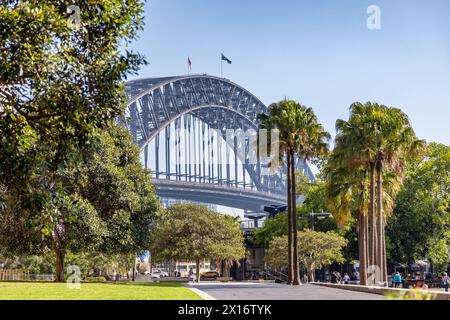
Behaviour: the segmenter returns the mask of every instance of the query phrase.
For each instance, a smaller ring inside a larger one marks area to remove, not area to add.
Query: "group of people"
[[[332,282],[339,284],[349,284],[350,282],[350,276],[347,274],[349,273],[344,273],[344,274],[343,278],[340,273],[341,272],[335,271],[333,271],[332,276],[333,274]]]
[[[395,272],[392,276],[392,286],[396,288],[400,288],[403,287],[403,282],[404,280],[400,272]],[[449,290],[450,284],[450,278],[446,272],[444,272],[442,278],[442,283],[446,292],[450,291]],[[426,289],[429,287],[424,283],[423,282],[422,289]]]

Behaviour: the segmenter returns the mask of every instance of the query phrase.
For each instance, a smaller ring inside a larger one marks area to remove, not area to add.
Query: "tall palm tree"
[[[348,222],[350,217],[354,215],[358,222],[358,247],[360,267],[360,282],[363,286],[367,284],[367,269],[369,262],[368,234],[369,234],[367,209],[369,205],[369,172],[367,168],[358,161],[354,161],[353,156],[353,150],[351,142],[352,137],[352,132],[344,132],[340,131],[336,139],[335,147],[324,169],[326,184],[326,195],[328,199],[329,206],[338,226],[345,226]]]
[[[261,122],[260,128],[270,130],[275,129],[279,129],[279,150],[282,156],[281,160],[285,154],[287,165],[287,183],[288,205],[288,254],[289,258],[288,279],[288,284],[299,285],[300,281],[298,257],[298,238],[296,204],[296,188],[295,175],[296,161],[299,157],[305,162],[328,152],[328,143],[330,136],[319,122],[313,110],[304,106],[293,100],[284,100],[270,105],[268,109],[268,114],[261,114],[257,117]]]
[[[396,185],[392,185],[389,195],[392,196],[398,192],[405,176],[405,170],[408,162],[421,155],[425,149],[426,142],[417,138],[408,118],[400,109],[377,105],[378,112],[373,114],[373,121],[377,123],[377,129],[374,134],[375,138],[376,154],[377,198],[377,213],[379,236],[377,246],[378,257],[376,261],[382,272],[382,281],[387,282],[386,250],[385,243],[386,214],[383,214],[383,206],[385,193],[383,189],[384,184],[383,181],[384,171],[398,178]]]
[[[419,154],[424,145],[423,141],[417,139],[409,123],[407,116],[398,109],[372,103],[354,103],[350,108],[350,116],[348,121],[338,120],[336,124],[337,133],[336,142],[336,149],[341,160],[338,162],[342,169],[346,169],[354,177],[357,171],[368,172],[369,182],[368,225],[363,227],[361,221],[361,228],[368,229],[368,259],[362,264],[374,265],[378,266],[381,272],[381,281],[387,284],[386,249],[384,231],[386,224],[386,218],[392,210],[394,196],[401,186],[405,166],[409,158]],[[362,181],[357,179],[353,182],[358,187]],[[386,193],[382,187],[387,186]],[[361,250],[367,247],[361,245]],[[361,179],[366,175],[359,175]],[[360,216],[363,221],[365,216]],[[344,188],[345,193],[349,191]],[[347,195],[343,193],[341,197]]]

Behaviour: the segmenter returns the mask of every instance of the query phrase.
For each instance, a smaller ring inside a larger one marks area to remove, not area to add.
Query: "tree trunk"
[[[55,277],[55,281],[58,282],[63,282],[65,281],[64,276],[64,261],[65,255],[64,251],[59,248],[56,248],[55,251],[56,258],[55,265],[55,273],[56,271]]]
[[[359,225],[358,242],[359,252],[360,270],[359,275],[360,273],[360,285],[367,285],[367,238],[366,229],[367,219],[366,215],[362,211],[359,215]]]
[[[287,283],[288,285],[292,284],[293,280],[293,255],[292,226],[292,222],[291,218],[292,214],[292,193],[291,186],[292,182],[291,169],[291,157],[289,152],[287,152],[287,194],[288,198],[287,200],[288,208],[287,212],[288,226],[288,276]]]
[[[200,260],[198,257],[196,260],[196,281],[199,282],[200,282]]]
[[[370,185],[369,208],[369,248],[369,257],[368,262],[370,266],[376,265],[376,248],[377,240],[376,242],[377,230],[376,224],[375,205],[375,163],[370,163]]]
[[[382,161],[378,159],[376,168],[377,172],[377,226],[378,232],[377,247],[377,257],[376,264],[379,266],[381,274],[380,277],[382,282],[387,282],[385,278],[385,265],[383,248],[384,236],[384,227],[383,206],[382,201],[383,197],[382,176]]]
[[[291,198],[292,206],[292,229],[293,233],[292,237],[293,245],[293,277],[292,282],[293,280],[293,285],[301,285],[299,270],[298,253],[298,227],[297,223],[296,200],[296,187],[295,166],[294,155],[292,152],[291,157],[291,168],[292,166],[291,173],[292,176],[291,181],[291,190],[292,194]]]
[[[383,255],[382,259],[383,265],[383,274],[384,280],[383,280],[386,284],[387,287],[388,285],[388,274],[387,265],[386,246],[386,242],[385,233],[386,221],[384,221],[382,232],[383,232],[382,237],[382,251]]]
[[[309,272],[309,276],[310,282],[315,282],[315,269],[313,268],[311,269],[310,267]]]
[[[365,216],[365,238],[366,238],[365,242],[366,248],[365,246],[366,252],[366,278],[367,276],[367,268],[369,265],[369,254],[370,250],[369,243],[370,242],[369,239],[370,235],[369,230],[369,219],[368,212]]]

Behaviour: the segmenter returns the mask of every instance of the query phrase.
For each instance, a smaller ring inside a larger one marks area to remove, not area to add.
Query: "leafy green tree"
[[[308,272],[309,277],[311,282],[315,280],[315,270],[321,268],[325,265],[335,262],[342,263],[344,260],[342,249],[347,245],[348,241],[343,237],[333,232],[326,232],[326,233],[309,230],[305,230],[299,234],[300,253],[299,257],[299,261]]]
[[[3,267],[3,269],[24,269],[28,270],[33,274],[49,274],[53,273],[54,269],[54,258],[52,255],[32,256],[19,256],[1,255],[0,253],[0,263]]]
[[[72,7],[75,1],[33,0],[8,0],[1,2],[0,13],[0,188],[6,189],[10,197],[14,197],[16,202],[26,203],[30,210],[42,212],[48,209],[47,197],[33,188],[35,176],[46,175],[49,184],[56,183],[50,180],[63,165],[70,167],[73,154],[90,139],[92,132],[106,127],[109,121],[119,116],[125,108],[124,80],[128,74],[135,72],[144,61],[140,55],[121,48],[136,38],[138,33],[143,27],[143,3],[137,0],[124,1],[118,0],[76,0],[76,8]],[[77,200],[66,198],[69,203]],[[5,200],[0,199],[4,206]]]
[[[450,245],[450,169],[450,147],[442,144],[430,143],[427,157],[423,160],[414,164],[409,171],[403,188],[397,197],[394,212],[390,219],[386,230],[388,253],[392,261],[412,263],[419,259],[427,258],[432,261],[436,271],[442,271],[448,264],[448,249]]]
[[[280,213],[272,219],[266,219],[263,227],[253,229],[250,238],[253,243],[267,246],[272,239],[278,236],[287,235],[287,213]],[[347,232],[347,228],[339,229],[333,219],[334,218],[326,218],[319,220],[315,220],[314,225],[315,230],[323,232],[332,231],[343,232]],[[298,215],[297,224],[298,230],[310,229],[310,212],[304,211],[308,213],[303,213],[301,207],[297,209]]]
[[[264,225],[260,228],[254,228],[251,233],[249,239],[254,243],[258,245],[263,245],[268,248],[270,242],[276,237],[284,236],[284,235],[288,236],[288,216],[286,212],[277,214],[274,218],[265,220]]]
[[[268,109],[268,114],[261,114],[257,117],[261,122],[260,128],[270,130],[279,129],[279,145],[280,159],[286,158],[287,172],[288,206],[288,255],[289,259],[288,276],[288,284],[300,285],[300,279],[298,265],[297,222],[296,197],[296,179],[295,175],[296,161],[296,155],[306,161],[319,157],[327,153],[330,136],[319,122],[312,108],[308,108],[292,100],[284,100],[270,105]],[[269,149],[272,142],[270,140],[269,145]]]
[[[299,245],[299,264],[307,270],[309,275],[310,281],[314,281],[315,270],[321,268],[325,265],[335,262],[343,262],[344,258],[341,250],[347,245],[347,240],[343,237],[333,232],[320,232],[309,230],[299,231],[298,237]],[[266,262],[270,265],[277,268],[282,268],[287,266],[288,260],[286,247],[288,243],[286,235],[281,237],[275,237],[270,244],[266,256]]]
[[[149,247],[152,224],[159,205],[150,181],[150,173],[140,164],[139,151],[128,132],[113,124],[108,130],[103,132],[73,155],[81,157],[76,166],[68,168],[64,167],[55,172],[48,172],[33,179],[33,188],[39,191],[38,195],[44,197],[45,206],[38,212],[17,201],[7,193],[3,194],[7,204],[0,212],[0,243],[13,255],[33,254],[40,255],[50,251],[54,252],[56,259],[55,265],[57,281],[64,281],[64,261],[66,253],[106,252],[110,254],[134,254]]]
[[[269,266],[278,270],[282,270],[288,268],[288,258],[287,254],[288,240],[287,234],[282,236],[275,236],[270,242],[265,254],[265,261]]]
[[[132,252],[127,254],[113,254],[95,251],[91,252],[74,254],[69,252],[66,257],[66,265],[75,265],[79,267],[82,275],[88,277],[95,277],[114,274],[128,275],[128,271],[134,267],[136,255]]]
[[[163,261],[194,260],[196,263],[196,269],[197,281],[200,281],[200,261],[206,259],[215,260],[237,260],[245,256],[244,240],[238,223],[230,218],[209,210],[206,206],[191,204],[176,204],[165,210],[158,219],[155,230],[153,234],[153,241],[151,247],[151,252],[153,261]]]

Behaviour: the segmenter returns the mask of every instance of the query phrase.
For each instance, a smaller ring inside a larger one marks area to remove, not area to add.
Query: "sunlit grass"
[[[26,282],[0,282],[0,300],[202,300],[199,296],[187,288],[177,283],[134,283],[130,282],[126,283],[81,283],[80,289],[72,289],[68,288],[66,283],[48,283]]]

